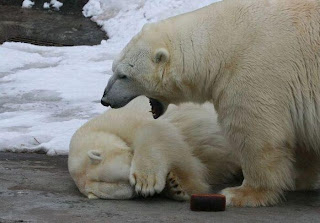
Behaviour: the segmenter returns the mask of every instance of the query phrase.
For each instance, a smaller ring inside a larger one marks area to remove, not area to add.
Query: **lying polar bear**
[[[216,122],[213,106],[208,104],[202,105],[185,104],[178,107],[171,105],[165,115],[155,121],[150,113],[146,112],[149,107],[148,99],[144,97],[138,97],[126,106],[116,110],[111,109],[99,116],[89,121],[78,130],[71,139],[68,165],[70,174],[81,192],[89,198],[120,199],[127,199],[137,196],[136,191],[141,191],[141,196],[150,196],[162,192],[171,198],[177,200],[188,200],[191,194],[209,192],[209,184],[215,184],[222,183],[230,179],[236,174],[240,173],[240,167],[237,160],[233,158]],[[154,170],[148,169],[150,165],[155,166]],[[161,179],[166,175],[168,179]]]

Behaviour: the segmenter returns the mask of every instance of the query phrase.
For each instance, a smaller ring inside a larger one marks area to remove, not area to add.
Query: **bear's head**
[[[96,198],[109,199],[129,199],[136,196],[134,189],[129,182],[129,175],[133,153],[133,150],[129,147],[126,144],[122,139],[112,134],[103,134],[104,140],[102,145],[98,146],[99,142],[90,146],[97,148],[92,149],[85,143],[81,145],[75,140],[71,142],[71,147],[69,157],[69,171],[80,191],[90,199]],[[100,133],[96,133],[97,136]],[[86,138],[90,141],[90,138]]]
[[[185,96],[181,86],[182,81],[177,73],[173,60],[172,40],[163,29],[168,30],[168,27],[162,27],[166,24],[146,24],[143,28],[127,45],[121,52],[119,57],[114,61],[112,66],[113,74],[109,81],[102,98],[101,103],[106,106],[110,106],[113,108],[119,108],[124,106],[137,96],[144,95],[148,97],[150,101],[154,118],[157,118],[165,112],[169,103],[180,103]]]

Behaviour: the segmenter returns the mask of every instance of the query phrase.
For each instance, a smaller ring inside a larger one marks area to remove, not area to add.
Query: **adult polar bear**
[[[259,206],[277,204],[285,190],[314,188],[320,167],[320,0],[224,0],[193,12],[174,17],[154,24],[147,25],[127,45],[113,65],[113,75],[108,84],[101,102],[115,108],[123,106],[138,95],[145,95],[152,99],[155,118],[162,114],[170,102],[176,104],[188,101],[199,102],[212,101],[218,114],[219,121],[229,141],[239,155],[244,175],[244,181],[240,187],[226,188],[222,192],[227,198],[228,205],[239,206]]]

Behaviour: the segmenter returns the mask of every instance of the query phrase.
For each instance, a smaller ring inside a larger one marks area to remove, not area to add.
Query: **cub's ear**
[[[160,48],[155,51],[154,60],[155,63],[164,63],[168,61],[169,61],[169,52],[164,48]]]
[[[87,154],[90,159],[92,165],[93,164],[98,164],[100,163],[102,159],[101,154],[99,151],[93,150],[89,150]]]

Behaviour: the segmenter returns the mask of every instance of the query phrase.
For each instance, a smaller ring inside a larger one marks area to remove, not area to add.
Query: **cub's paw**
[[[180,184],[179,180],[173,172],[169,172],[166,183],[166,196],[175,200],[181,201],[185,201],[190,199],[190,197],[183,189]]]
[[[221,195],[222,194],[226,196],[226,206],[241,207],[249,207],[268,206],[277,204],[281,199],[281,192],[274,191],[266,189],[258,188],[254,188],[250,186],[244,185],[237,187],[233,187],[227,188],[221,191]]]
[[[165,187],[166,181],[167,170],[158,166],[154,166],[152,165],[148,167],[142,167],[138,168],[133,162],[130,171],[130,177],[129,175],[130,184],[135,187],[135,189],[136,193],[143,196],[143,197],[152,196],[156,193],[158,193],[162,192]]]

